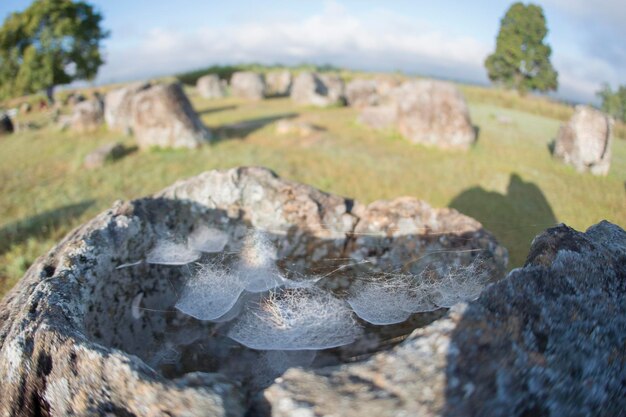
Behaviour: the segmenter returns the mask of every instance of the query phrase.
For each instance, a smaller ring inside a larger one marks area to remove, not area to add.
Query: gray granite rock
[[[287,70],[281,71],[272,71],[266,74],[267,95],[271,97],[278,97],[289,96],[291,89],[293,78],[291,72]]]
[[[132,107],[133,99],[136,94],[149,88],[151,84],[147,82],[137,82],[109,92],[105,95],[104,106],[104,118],[107,125],[110,130],[127,134],[132,134]]]
[[[299,104],[323,107],[343,104],[345,99],[345,86],[342,79],[338,75],[330,74],[321,74],[306,72],[302,72],[294,80],[290,96],[293,101]]]
[[[217,99],[225,97],[226,93],[226,84],[225,80],[221,80],[218,75],[214,74],[209,74],[199,78],[196,84],[196,88],[200,96],[204,98],[211,99]]]
[[[231,93],[234,97],[237,97],[252,100],[262,100],[266,94],[266,85],[264,75],[254,72],[246,71],[244,72],[235,72],[232,76],[230,81]]]
[[[400,133],[413,142],[445,149],[467,149],[475,142],[476,134],[470,119],[469,110],[462,94],[453,84],[446,82],[425,80],[404,83],[394,94],[394,99],[398,106],[398,118],[397,127]]]
[[[346,87],[346,100],[348,105],[352,107],[360,108],[377,105],[380,99],[380,96],[378,90],[378,84],[377,80],[369,79],[356,79],[349,82]]]
[[[394,128],[403,136],[412,142],[443,149],[454,149],[467,150],[473,145],[476,139],[476,133],[471,121],[468,108],[462,93],[452,84],[447,82],[427,80],[408,81],[398,86],[393,87],[392,81],[387,81],[387,85],[379,87],[385,93],[378,93],[378,102],[363,106],[359,118],[362,123],[375,128]]]
[[[562,225],[548,230],[535,239],[525,266],[511,272],[505,279],[488,287],[476,301],[454,306],[446,317],[412,333],[406,340],[390,351],[378,353],[362,363],[315,370],[292,369],[288,371],[258,399],[257,408],[260,414],[276,416],[320,416],[324,415],[363,416],[621,416],[626,406],[626,237],[624,230],[609,222],[602,222],[581,233]]]
[[[95,97],[88,100],[82,101],[74,105],[72,113],[69,119],[69,127],[73,132],[84,133],[94,132],[102,126],[104,122],[104,105],[100,97]]]
[[[223,171],[211,171],[169,187],[156,196],[117,204],[70,234],[31,267],[19,283],[0,303],[0,415],[107,415],[238,416],[261,409],[268,404],[255,400],[259,388],[249,376],[264,354],[237,344],[222,334],[223,323],[200,321],[173,308],[186,278],[186,268],[149,264],[142,261],[158,241],[184,238],[201,226],[217,227],[229,237],[223,256],[239,253],[250,228],[264,230],[277,247],[277,266],[289,276],[323,275],[327,281],[350,280],[355,272],[348,267],[361,256],[362,243],[380,249],[383,262],[371,268],[381,270],[397,262],[409,262],[429,251],[456,251],[461,255],[453,261],[459,264],[470,262],[467,252],[482,256],[496,269],[505,268],[506,252],[480,224],[450,209],[435,210],[414,200],[375,203],[368,206],[280,178],[266,169],[242,168]],[[315,371],[291,370],[266,393],[276,415],[288,415],[290,404],[312,410],[323,400],[325,409],[341,414],[349,405],[365,411],[372,410],[412,410],[416,400],[435,395],[437,384],[405,398],[402,391],[423,385],[415,376],[418,368],[444,382],[445,359],[428,363],[429,371],[414,355],[430,358],[428,351],[443,352],[448,340],[445,332],[454,331],[450,318],[421,330],[400,346],[367,361],[371,351],[390,349],[414,329],[442,314],[431,316],[418,315],[401,326],[362,326],[367,338],[349,348],[322,352]],[[336,380],[330,385],[328,377],[342,369],[360,376]],[[350,389],[371,377],[379,384],[359,393]],[[420,334],[427,335],[439,344],[425,346]],[[387,358],[378,363],[377,368],[368,368],[377,357]],[[391,374],[398,384],[384,385]],[[315,393],[332,390],[332,397]],[[445,226],[463,226],[449,231]],[[329,365],[344,363],[339,369]],[[367,231],[369,238],[358,234]]]
[[[580,172],[589,172],[595,175],[607,175],[610,169],[612,132],[614,122],[610,117],[599,111],[588,106],[578,105],[571,119],[560,128],[555,143],[554,156],[573,166]]]
[[[131,105],[131,116],[132,120],[131,129],[140,148],[160,147],[165,148],[195,148],[207,143],[211,140],[212,136],[210,132],[203,124],[195,112],[192,105],[179,84],[173,83],[165,85],[156,85],[134,94]]]

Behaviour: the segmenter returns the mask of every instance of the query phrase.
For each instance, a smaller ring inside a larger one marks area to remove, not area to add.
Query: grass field
[[[212,145],[196,150],[157,150],[133,153],[100,169],[87,171],[81,167],[84,156],[99,145],[118,140],[132,146],[132,139],[105,131],[83,136],[56,130],[53,126],[0,139],[0,295],[7,291],[37,257],[43,254],[71,229],[111,206],[115,200],[135,198],[153,193],[177,180],[211,169],[248,165],[266,166],[287,178],[310,184],[323,190],[355,198],[363,202],[409,195],[423,199],[437,207],[453,207],[481,221],[510,251],[510,268],[522,265],[532,238],[542,230],[560,221],[581,230],[605,218],[626,228],[626,140],[614,140],[611,173],[604,178],[581,174],[551,158],[547,149],[568,109],[565,105],[544,110],[523,98],[503,102],[496,91],[474,87],[462,87],[469,102],[473,121],[480,129],[478,144],[467,153],[441,151],[411,144],[392,132],[377,132],[356,123],[357,110],[349,108],[319,109],[295,106],[287,99],[274,99],[256,103],[232,99],[206,101],[189,92],[196,109],[209,127],[217,129],[220,139]],[[297,117],[323,127],[323,131],[309,138],[275,135],[275,120],[286,117]],[[513,123],[499,124],[497,116],[508,116]]]

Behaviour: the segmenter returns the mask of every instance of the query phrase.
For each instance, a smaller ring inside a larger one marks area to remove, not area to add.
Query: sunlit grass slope
[[[330,192],[352,197],[364,202],[406,195],[418,197],[437,207],[451,206],[481,221],[510,251],[510,268],[522,265],[532,238],[542,230],[560,221],[581,230],[605,218],[626,228],[626,140],[614,140],[612,169],[606,179],[581,174],[551,158],[547,147],[555,135],[567,108],[544,112],[532,111],[537,107],[500,103],[489,90],[481,91],[464,89],[470,105],[473,121],[480,130],[478,144],[467,153],[441,151],[411,144],[392,132],[377,132],[356,123],[357,110],[346,108],[319,109],[295,106],[287,99],[274,99],[256,103],[232,99],[206,101],[190,93],[193,102],[205,123],[216,130],[220,138],[215,144],[196,150],[157,150],[133,153],[100,169],[88,172],[82,168],[83,157],[98,146],[113,141],[121,141],[132,146],[132,139],[105,131],[83,136],[49,127],[0,139],[0,295],[10,288],[36,258],[44,253],[69,231],[120,199],[131,199],[150,194],[178,180],[207,170],[245,165],[267,166],[284,177],[309,184]],[[275,119],[297,116],[326,129],[311,137],[279,136],[275,133]],[[500,123],[506,117],[511,123]]]

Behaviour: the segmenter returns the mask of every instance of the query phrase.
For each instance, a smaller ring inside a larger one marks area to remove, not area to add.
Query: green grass
[[[87,171],[82,168],[83,156],[104,143],[120,140],[132,146],[132,139],[102,130],[89,136],[57,131],[52,127],[0,139],[0,295],[9,289],[38,256],[42,255],[70,230],[112,205],[115,200],[137,198],[157,191],[177,180],[211,169],[250,165],[268,166],[283,177],[310,184],[327,191],[355,198],[364,203],[406,195],[418,197],[437,207],[453,207],[481,221],[510,251],[510,267],[521,266],[531,241],[537,233],[558,222],[563,222],[582,230],[605,218],[626,228],[626,141],[614,140],[612,172],[604,178],[581,174],[551,158],[547,147],[561,123],[554,114],[539,115],[523,106],[518,111],[499,104],[486,92],[468,94],[473,122],[480,128],[479,143],[469,152],[446,152],[411,144],[392,132],[376,132],[355,122],[357,111],[349,108],[320,109],[294,106],[288,99],[276,99],[255,103],[232,99],[206,101],[192,94],[191,98],[205,123],[220,132],[221,141],[197,150],[157,150],[133,153],[98,170]],[[327,129],[308,139],[276,135],[273,120],[287,116],[299,117]],[[507,115],[513,122],[507,125],[498,123],[497,115]],[[259,120],[242,128],[235,124]]]

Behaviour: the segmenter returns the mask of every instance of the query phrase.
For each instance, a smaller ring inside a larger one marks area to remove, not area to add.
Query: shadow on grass
[[[197,112],[198,117],[199,116],[215,113],[223,111],[233,110],[237,109],[238,105],[225,105],[227,106],[216,107],[212,107],[201,110]]]
[[[486,229],[490,230],[496,237],[509,251],[510,260],[509,267],[514,268],[523,264],[531,242],[535,236],[547,228],[555,225],[557,221],[551,207],[539,187],[532,183],[523,181],[519,175],[512,173],[506,194],[488,191],[480,187],[474,187],[464,191],[453,199],[449,206],[480,221]]]
[[[49,236],[53,231],[59,227],[70,223],[72,219],[82,215],[88,208],[94,204],[95,200],[87,200],[82,202],[65,206],[50,210],[44,212],[6,225],[0,228],[0,255],[8,251],[12,245],[21,243],[32,237],[43,239]]]
[[[272,116],[247,120],[221,126],[215,129],[216,135],[216,142],[229,139],[244,139],[254,132],[270,124],[282,119],[292,119],[298,116],[298,113],[291,112]]]

